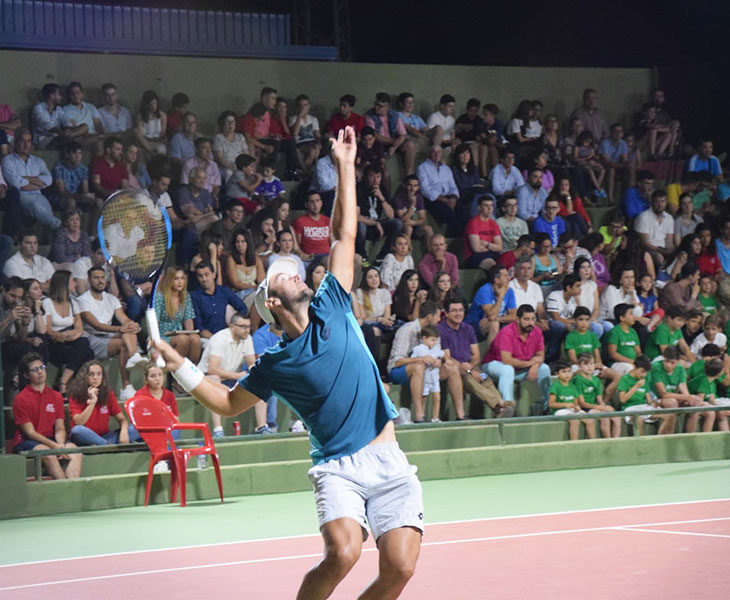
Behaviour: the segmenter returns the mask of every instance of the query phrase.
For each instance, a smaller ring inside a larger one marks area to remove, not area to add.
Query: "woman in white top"
[[[578,299],[578,305],[586,308],[591,311],[591,318],[592,324],[592,328],[599,338],[613,328],[613,324],[602,319],[600,315],[600,303],[598,290],[591,262],[587,257],[581,256],[574,261],[574,272],[580,276],[582,284],[581,287],[581,293]]]
[[[75,280],[67,270],[60,270],[55,272],[50,281],[49,296],[42,301],[42,306],[46,316],[46,330],[51,340],[48,345],[50,362],[62,369],[61,379],[59,385],[59,392],[65,396],[68,382],[74,374],[85,362],[94,358],[87,338],[83,336],[83,328],[80,315],[70,295],[76,291]]]
[[[380,351],[380,343],[383,331],[392,329],[394,321],[391,311],[392,298],[390,292],[383,286],[377,269],[371,266],[363,270],[360,287],[355,290],[355,300],[353,307],[353,312],[363,331],[363,335],[373,356],[377,361]]]
[[[147,160],[156,154],[167,155],[166,137],[167,117],[166,113],[159,108],[159,98],[152,90],[146,90],[141,97],[140,110],[135,117],[135,126],[134,133],[136,139],[144,150]]]
[[[384,258],[380,268],[380,275],[382,282],[392,294],[400,281],[402,274],[407,270],[414,269],[414,262],[411,253],[411,245],[409,237],[404,234],[400,234],[395,237],[392,248],[392,252],[387,254]]]
[[[253,329],[259,325],[260,319],[253,305],[255,297],[253,293],[264,277],[266,272],[261,256],[257,255],[252,236],[249,230],[245,228],[240,228],[233,233],[232,245],[226,258],[225,267],[226,283],[244,302],[248,309]]]
[[[679,246],[681,241],[686,235],[694,233],[698,225],[703,222],[703,218],[698,215],[694,214],[694,206],[691,194],[685,193],[679,197],[679,210],[674,220],[674,239],[675,247]]]
[[[643,318],[643,306],[640,301],[636,290],[635,273],[632,267],[627,265],[619,268],[616,272],[613,279],[612,284],[606,287],[600,297],[600,318],[615,323],[614,308],[619,304],[623,303],[628,304],[634,307],[633,311],[638,321],[642,324],[648,323],[649,319]]]
[[[269,263],[273,263],[279,258],[285,257],[294,260],[298,264],[300,278],[304,281],[306,280],[306,268],[300,257],[294,252],[295,240],[293,233],[287,229],[282,229],[276,232],[276,242],[274,248],[275,252],[270,255],[268,259]]]
[[[216,136],[213,142],[213,152],[214,158],[220,169],[222,185],[225,185],[236,169],[235,162],[236,158],[241,154],[249,154],[247,142],[244,135],[235,131],[236,127],[236,119],[235,114],[231,111],[225,111],[218,116],[218,124],[220,131]]]

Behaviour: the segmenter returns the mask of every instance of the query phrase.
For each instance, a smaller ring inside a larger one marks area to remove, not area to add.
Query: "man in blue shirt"
[[[534,233],[543,232],[548,234],[554,247],[558,247],[560,237],[566,230],[565,222],[557,215],[560,209],[560,205],[558,199],[554,197],[547,200],[541,215],[534,221]]]
[[[194,326],[199,330],[201,338],[206,339],[226,327],[226,311],[229,304],[237,311],[248,315],[248,309],[240,298],[228,287],[216,285],[213,266],[207,261],[201,261],[195,268],[197,278],[200,287],[190,294],[195,313]]]
[[[459,192],[454,179],[452,170],[442,163],[442,146],[432,146],[429,150],[427,159],[419,165],[417,172],[422,194],[428,200],[426,208],[438,223],[446,223],[453,232],[460,233],[464,226],[464,222],[457,212],[457,208],[459,197]]]
[[[527,222],[530,229],[533,229],[534,223],[543,208],[549,191],[542,187],[542,170],[538,168],[534,168],[529,172],[527,183],[517,188],[516,196],[518,205],[517,216]]]
[[[258,329],[252,336],[255,354],[257,359],[268,349],[276,346],[281,339],[283,332],[276,324],[266,324]],[[276,433],[278,429],[277,416],[278,402],[276,397],[273,393],[266,401],[267,409],[266,419],[267,427],[269,433]],[[292,426],[292,431],[303,431],[302,421],[298,421],[299,427]]]
[[[487,340],[487,348],[494,339],[502,326],[516,320],[516,303],[514,291],[509,285],[510,278],[508,270],[504,266],[496,265],[489,269],[487,276],[487,283],[481,286],[474,297],[472,305],[466,317],[465,322],[472,325],[479,340]]]
[[[231,390],[205,378],[189,360],[185,360],[165,342],[155,342],[177,381],[205,406],[224,415],[237,415],[274,392],[297,412],[309,429],[314,467],[308,472],[315,488],[318,515],[325,544],[325,558],[305,576],[297,597],[312,600],[328,598],[359,558],[368,523],[380,551],[379,574],[361,597],[397,598],[415,569],[423,528],[423,508],[420,485],[412,467],[398,447],[392,420],[398,415],[379,377],[378,369],[351,310],[350,290],[353,282],[357,212],[355,186],[356,137],[353,129],[347,126],[332,143],[332,153],[338,168],[338,190],[333,222],[334,242],[330,257],[329,270],[315,294],[299,277],[297,262],[285,257],[274,262],[256,293],[256,308],[264,320],[281,324],[284,334],[280,343],[264,352],[249,374]]]
[[[691,157],[687,164],[687,172],[695,172],[708,171],[713,178],[721,178],[722,170],[719,159],[713,155],[713,141],[708,139],[700,142],[697,153]]]
[[[637,185],[626,190],[621,200],[621,211],[627,219],[634,219],[642,212],[650,208],[650,198],[653,191],[654,179],[654,175],[651,171],[643,170],[637,174]]]

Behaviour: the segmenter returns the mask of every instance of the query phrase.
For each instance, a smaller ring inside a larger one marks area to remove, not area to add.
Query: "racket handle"
[[[150,339],[155,342],[161,341],[158,322],[155,310],[152,307],[146,310],[146,318]],[[165,368],[165,362],[161,355],[157,354],[156,365],[160,368]]]

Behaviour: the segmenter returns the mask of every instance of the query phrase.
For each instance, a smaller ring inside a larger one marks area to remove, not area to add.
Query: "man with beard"
[[[284,332],[281,342],[264,352],[248,374],[231,390],[204,377],[200,370],[164,342],[155,343],[179,383],[205,406],[226,417],[239,414],[274,392],[298,413],[309,430],[314,466],[309,472],[315,491],[320,528],[325,544],[324,559],[304,576],[297,598],[301,600],[327,599],[360,557],[368,523],[379,550],[379,574],[361,595],[361,599],[397,598],[415,570],[424,524],[420,484],[395,438],[393,420],[398,415],[380,379],[378,369],[352,313],[349,292],[353,284],[357,211],[355,184],[356,139],[354,130],[348,125],[332,143],[332,154],[338,169],[338,190],[331,224],[336,240],[330,253],[329,270],[315,293],[300,279],[297,262],[284,257],[272,263],[256,294],[256,307],[263,320],[280,325]]]
[[[501,329],[492,343],[483,361],[482,370],[496,381],[502,399],[505,403],[514,402],[514,382],[526,379],[537,383],[540,391],[543,408],[547,406],[548,392],[550,384],[550,368],[545,362],[543,331],[536,327],[536,311],[530,304],[522,304],[517,310],[517,320]]]
[[[518,188],[516,192],[518,210],[517,211],[518,217],[526,221],[530,230],[533,231],[535,221],[544,207],[546,199],[548,195],[548,191],[542,187],[542,170],[538,168],[534,168],[529,172],[527,182]]]

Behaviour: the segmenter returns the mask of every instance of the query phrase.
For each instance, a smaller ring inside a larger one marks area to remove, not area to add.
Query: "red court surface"
[[[428,526],[416,574],[400,597],[413,600],[504,599],[561,599],[568,600],[730,598],[730,500],[720,500],[433,524]],[[295,537],[77,558],[0,566],[0,597],[4,600],[53,598],[121,600],[144,598],[228,598],[285,599],[294,597],[302,576],[319,558],[323,544],[318,536]],[[369,539],[359,562],[331,598],[342,600],[355,598],[377,571],[377,551]]]

